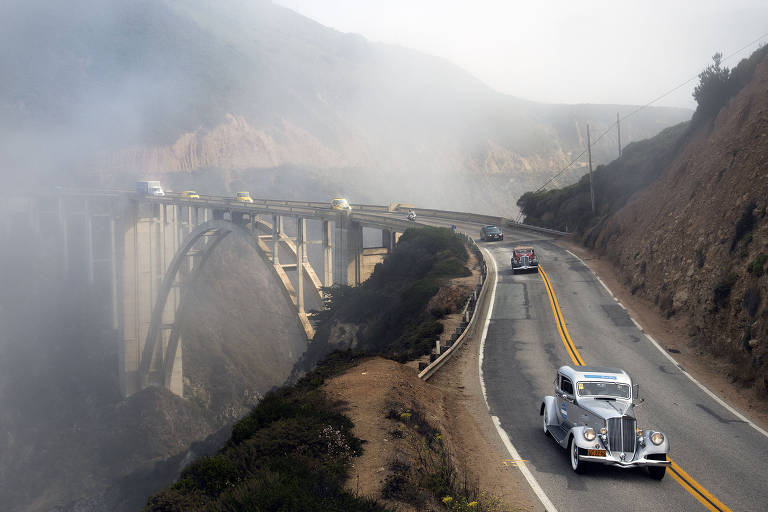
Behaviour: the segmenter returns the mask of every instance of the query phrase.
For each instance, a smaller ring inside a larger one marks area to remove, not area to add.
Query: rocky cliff
[[[762,394],[768,393],[768,305],[768,273],[765,265],[768,260],[768,116],[768,58],[763,50],[751,81],[721,109],[714,119],[700,119],[692,125],[669,162],[661,168],[657,179],[631,196],[627,204],[597,225],[587,236],[588,243],[607,253],[616,264],[633,292],[655,303],[665,315],[687,319],[692,344],[733,363],[732,376]]]

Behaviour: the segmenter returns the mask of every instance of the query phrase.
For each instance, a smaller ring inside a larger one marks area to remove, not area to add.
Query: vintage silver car
[[[651,477],[658,480],[664,477],[668,461],[669,444],[665,434],[655,430],[638,429],[634,409],[641,402],[637,401],[638,386],[633,386],[630,376],[621,369],[592,366],[563,366],[558,370],[554,383],[554,396],[546,396],[540,408],[544,433],[553,437],[560,446],[568,450],[572,469],[580,474],[588,462],[617,466],[622,468],[647,467]]]

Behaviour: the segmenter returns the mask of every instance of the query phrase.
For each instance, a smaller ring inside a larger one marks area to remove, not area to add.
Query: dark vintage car
[[[538,260],[533,247],[527,246],[518,246],[513,249],[513,254],[511,260],[511,264],[513,273],[529,271],[538,272]]]
[[[481,240],[486,241],[503,240],[503,233],[501,229],[497,226],[493,225],[486,225],[481,228],[480,235]]]
[[[638,428],[634,409],[638,405],[637,396],[638,387],[633,385],[630,376],[622,369],[593,366],[561,366],[556,374],[554,384],[554,396],[545,396],[540,409],[545,434],[552,437],[562,447],[567,449],[572,469],[578,473],[583,472],[586,464],[591,463],[616,466],[622,468],[647,467],[651,477],[658,480],[663,479],[668,465],[669,442],[665,435],[657,430]]]

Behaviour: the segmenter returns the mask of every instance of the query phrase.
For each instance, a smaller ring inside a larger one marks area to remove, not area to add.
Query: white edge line
[[[521,461],[516,464],[547,512],[557,512],[556,507],[552,503],[527,466],[521,459],[519,454],[501,425],[497,416],[491,416],[494,425],[511,458],[516,461]],[[485,342],[493,310],[498,279],[497,266],[494,258],[487,249],[483,248],[483,250],[492,262],[494,271],[494,279],[489,300],[490,302],[486,316],[480,344],[478,362],[479,360],[478,369],[481,388],[486,407],[490,413],[482,367]]]
[[[675,367],[709,396],[735,416],[749,425],[765,437],[768,437],[768,432],[756,424],[736,409],[727,403],[714,393],[681,367],[680,363],[673,358],[654,338],[644,331],[637,321],[630,315],[630,318],[635,325],[658,350],[675,365]],[[570,251],[566,249],[567,252],[576,258],[589,269],[612,296],[613,294],[592,269],[580,258]]]

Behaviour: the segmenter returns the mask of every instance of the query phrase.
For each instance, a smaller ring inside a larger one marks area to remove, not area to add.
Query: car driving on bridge
[[[236,192],[235,196],[235,200],[239,202],[248,203],[253,203],[253,199],[250,197],[250,193],[246,191],[239,191],[241,192]]]
[[[352,208],[347,199],[343,198],[333,198],[331,202],[331,209],[343,211],[350,212]]]
[[[187,190],[182,192],[181,197],[185,199],[200,199],[199,195],[196,191],[192,190]]]
[[[664,433],[651,429],[638,429],[634,410],[637,405],[637,386],[633,386],[630,376],[622,369],[593,366],[563,366],[557,370],[554,382],[554,395],[545,397],[540,409],[545,434],[554,438],[560,446],[567,449],[572,469],[578,473],[582,473],[587,463],[595,463],[617,466],[622,468],[647,467],[651,477],[658,480],[664,477],[668,461],[669,443]]]
[[[513,274],[518,272],[529,271],[538,272],[538,259],[533,248],[529,246],[518,246],[513,249],[513,254],[511,259],[511,263]]]

